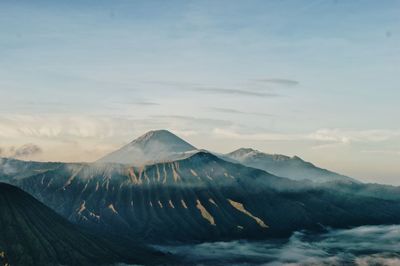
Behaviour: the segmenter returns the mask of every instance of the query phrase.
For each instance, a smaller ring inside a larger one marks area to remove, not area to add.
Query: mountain
[[[346,190],[335,189],[328,186],[316,186],[311,182],[300,182],[278,177],[261,170],[226,161],[206,152],[199,152],[183,159],[143,166],[133,166],[118,164],[67,164],[20,179],[14,179],[12,182],[30,193],[72,222],[102,233],[111,233],[151,243],[174,241],[186,242],[195,241],[213,241],[239,239],[264,239],[272,237],[288,236],[294,231],[306,229],[313,230],[320,230],[325,227],[339,228],[371,224],[387,224],[400,222],[400,201],[376,198],[367,194],[353,194],[351,186]]]
[[[23,161],[15,159],[9,158],[0,158],[0,181],[8,181],[14,179],[19,179],[41,173],[61,166],[63,163],[44,162]]]
[[[151,131],[138,138],[116,151],[109,154],[97,161],[99,163],[116,163],[123,164],[142,165],[173,160],[184,157],[187,153],[191,153],[197,150],[195,147],[167,130],[157,130],[155,131]]]
[[[172,161],[185,158],[199,151],[199,150],[187,142],[166,130],[157,130],[148,132],[135,140],[116,151],[109,154],[97,161],[97,163],[110,163],[129,164],[137,166],[155,164],[153,163]],[[222,159],[242,164],[246,166],[261,169],[278,176],[289,178],[295,180],[309,180],[315,182],[345,181],[356,182],[355,179],[320,168],[296,156],[292,157],[276,154],[268,154],[249,148],[242,148],[224,155],[219,155]]]
[[[292,157],[276,154],[268,154],[249,148],[242,148],[221,156],[224,159],[233,162],[237,162],[250,167],[261,169],[278,176],[289,178],[295,180],[309,180],[315,182],[346,181],[349,182],[358,182],[355,179],[326,170],[318,167],[309,162],[307,162],[296,156]]]
[[[149,252],[143,248],[135,254],[139,258],[132,257],[135,252],[122,250],[104,240],[83,231],[75,225],[72,224],[22,190],[8,184],[0,183],[0,226],[1,230],[0,239],[0,260],[3,264],[10,263],[10,265],[104,265],[113,264],[117,262],[138,263],[142,263],[146,261],[144,258],[154,256]]]

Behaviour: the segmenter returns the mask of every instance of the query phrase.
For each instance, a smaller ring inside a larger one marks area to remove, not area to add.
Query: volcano
[[[113,163],[138,165],[154,164],[152,163],[170,161],[182,158],[197,151],[197,149],[189,143],[170,132],[166,130],[155,130],[146,133],[123,147],[107,155],[96,162],[101,163]]]

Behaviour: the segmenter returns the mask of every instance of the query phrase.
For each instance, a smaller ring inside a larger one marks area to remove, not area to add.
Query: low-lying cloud
[[[296,265],[357,265],[361,266],[368,265],[400,265],[400,253],[398,248],[398,244],[400,240],[400,225],[392,225],[390,226],[364,226],[346,230],[333,230],[323,234],[314,234],[302,232],[295,232],[288,240],[262,241],[248,242],[250,241],[238,241],[205,243],[193,245],[164,246],[158,247],[162,250],[171,252],[192,263],[204,265]]]

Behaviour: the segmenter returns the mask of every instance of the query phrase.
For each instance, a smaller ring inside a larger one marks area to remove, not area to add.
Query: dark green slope
[[[19,180],[18,185],[32,194],[71,221],[102,232],[110,232],[154,242],[165,241],[221,240],[238,239],[261,239],[276,236],[289,236],[294,230],[309,229],[319,229],[324,226],[341,228],[345,227],[372,224],[400,223],[400,201],[374,198],[367,195],[353,194],[351,188],[347,191],[331,187],[315,186],[307,182],[298,182],[272,175],[264,171],[225,161],[209,153],[200,152],[188,158],[172,162],[161,163],[144,167],[133,167],[115,164],[101,164],[65,165],[57,169]]]
[[[82,231],[28,194],[17,188],[8,184],[0,183],[0,255],[3,254],[1,261],[9,261],[11,265],[21,265],[25,266],[32,265],[106,265],[117,262],[145,262],[146,256],[151,260],[150,253],[139,252],[142,258],[137,259],[131,258],[131,255],[123,255],[123,251],[117,250],[116,246],[109,244],[106,240],[100,239]]]

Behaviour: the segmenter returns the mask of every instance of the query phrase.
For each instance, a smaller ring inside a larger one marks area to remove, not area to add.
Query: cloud
[[[123,104],[128,104],[142,106],[157,106],[161,104],[154,102],[142,101],[138,101],[136,102],[128,102]]]
[[[262,116],[267,117],[271,117],[275,115],[264,113],[253,112],[249,112],[241,111],[236,109],[224,108],[213,107],[209,109],[224,113],[236,114],[251,115]]]
[[[299,82],[295,80],[287,79],[273,78],[269,78],[271,79],[256,79],[253,81],[259,82],[273,84],[287,86],[294,86],[299,85]]]
[[[304,135],[300,134],[278,133],[272,132],[250,133],[242,133],[238,132],[228,129],[219,128],[215,128],[213,131],[214,134],[221,137],[226,138],[236,139],[243,140],[269,141],[290,141],[304,139]]]
[[[42,153],[42,149],[38,146],[34,144],[30,143],[31,144],[26,144],[22,146],[15,149],[14,154],[12,157],[18,158],[22,158],[32,156],[37,154]]]
[[[215,88],[207,87],[199,87],[194,89],[196,91],[207,93],[221,94],[234,95],[248,96],[267,97],[279,97],[279,95],[274,93],[268,93],[251,91],[236,89]]]
[[[173,87],[185,88],[190,87],[199,86],[202,84],[198,83],[191,82],[175,81],[156,81],[146,80],[148,81],[143,81],[143,83],[151,84],[155,84],[164,86]]]
[[[346,230],[331,230],[321,234],[315,234],[304,232],[295,232],[288,240],[274,241],[238,241],[205,243],[188,245],[162,246],[155,246],[163,251],[167,251],[182,257],[192,263],[204,265],[268,265],[272,266],[283,265],[354,265],[358,266],[375,265],[399,265],[400,259],[398,252],[398,243],[400,240],[400,225],[394,225],[392,226],[363,226]]]
[[[245,141],[263,141],[285,143],[286,147],[290,145],[305,145],[315,149],[333,149],[339,146],[352,146],[360,151],[365,150],[381,150],[390,149],[390,146],[381,147],[382,143],[390,145],[384,141],[400,141],[400,129],[382,129],[360,130],[336,129],[328,128],[311,131],[294,132],[288,131],[274,131],[258,127],[252,127],[245,124],[239,124],[228,119],[219,119],[212,117],[201,117],[186,115],[152,115],[138,119],[128,115],[124,116],[65,115],[55,114],[46,115],[0,115],[0,145],[3,149],[0,154],[2,156],[12,156],[7,147],[14,146],[19,148],[21,144],[32,143],[39,145],[44,152],[33,155],[35,159],[42,160],[73,161],[90,161],[129,142],[150,130],[159,129],[166,129],[184,137],[192,136],[188,140],[193,142],[199,147],[205,147],[212,150],[219,146],[218,139],[224,139],[228,145],[235,145],[236,140]],[[215,111],[247,115],[253,115],[253,113],[236,109],[218,108]]]
[[[75,141],[83,144],[95,141],[102,143],[120,143],[124,141],[129,141],[138,136],[150,130],[157,129],[169,129],[178,132],[192,132],[189,134],[210,132],[217,127],[222,127],[231,126],[233,122],[226,120],[209,118],[178,115],[155,115],[140,119],[136,119],[129,116],[96,116],[84,115],[80,116],[58,115],[14,115],[0,116],[0,140],[8,141],[8,143],[19,143],[23,141],[27,143],[39,143],[52,141],[59,142],[66,142]]]
[[[392,155],[400,155],[400,150],[364,150],[360,152],[364,153],[375,154]]]
[[[114,136],[119,131],[124,131],[131,120],[127,119],[123,119],[116,117],[84,116],[80,116],[76,115],[72,116],[64,115],[11,115],[0,117],[0,137],[3,138],[13,139],[30,138],[55,139],[59,140],[64,138],[104,138]]]
[[[37,145],[30,143],[17,147],[13,146],[7,147],[1,147],[0,150],[0,156],[8,157],[13,158],[27,158],[32,156],[37,155],[43,152],[42,148]]]
[[[175,121],[180,120],[185,122],[194,123],[212,126],[227,126],[232,125],[232,122],[231,122],[227,120],[216,119],[208,118],[202,118],[190,116],[176,115],[154,115],[153,118],[156,118],[170,120]]]
[[[316,145],[311,148],[316,149],[333,148],[339,145],[349,145],[355,143],[379,143],[400,137],[400,130],[375,129],[371,130],[355,130],[333,129],[320,129],[310,133],[305,132],[301,133],[275,132],[262,131],[248,132],[243,132],[240,130],[235,130],[231,128],[216,127],[213,131],[215,135],[226,138],[245,140],[266,141],[293,141],[308,142],[312,141]]]
[[[309,134],[308,138],[314,140],[322,142],[333,143],[338,143],[347,144],[353,142],[380,142],[388,140],[392,138],[400,136],[400,130],[372,129],[374,130],[354,130],[332,129],[320,129],[310,134]]]

